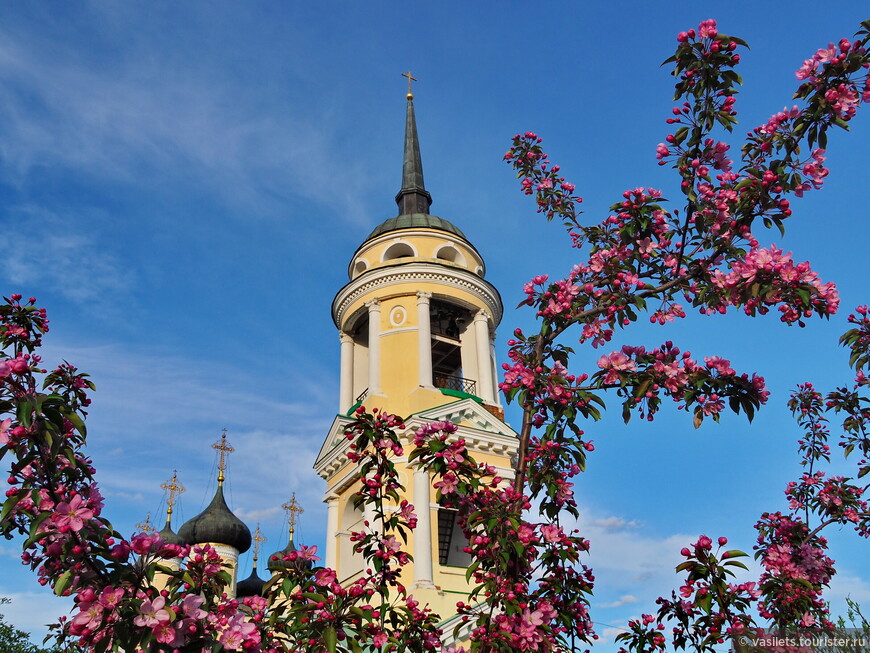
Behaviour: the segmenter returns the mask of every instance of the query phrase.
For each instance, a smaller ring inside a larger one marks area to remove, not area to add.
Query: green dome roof
[[[402,215],[392,218],[386,220],[376,227],[369,235],[366,240],[370,240],[382,234],[393,231],[405,229],[426,228],[441,230],[455,235],[467,241],[467,238],[461,230],[450,222],[442,218],[428,214],[418,213]]]
[[[231,546],[241,553],[245,552],[251,547],[252,537],[249,528],[229,510],[225,501],[222,486],[218,486],[217,492],[209,506],[201,513],[184,524],[180,529],[178,535],[186,545],[210,543],[216,543]]]

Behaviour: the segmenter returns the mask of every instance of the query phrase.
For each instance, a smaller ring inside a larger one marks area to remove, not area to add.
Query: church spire
[[[408,77],[409,89],[407,99],[402,186],[396,197],[399,215],[422,214],[428,214],[432,203],[431,195],[425,189],[419,143],[413,101],[413,95],[410,91],[410,84],[413,79],[409,72],[403,76]]]

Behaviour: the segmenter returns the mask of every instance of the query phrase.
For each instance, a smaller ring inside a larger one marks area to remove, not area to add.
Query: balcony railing
[[[358,405],[362,403],[368,396],[369,392],[369,388],[366,388],[356,399],[355,403]]]
[[[457,391],[477,396],[476,385],[476,380],[467,379],[457,376],[434,372],[433,379],[435,387]]]

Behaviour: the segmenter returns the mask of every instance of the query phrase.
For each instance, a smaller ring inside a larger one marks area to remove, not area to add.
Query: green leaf
[[[329,626],[324,632],[323,639],[328,651],[331,653],[335,653],[337,642],[337,633],[335,627]]]
[[[73,570],[69,569],[61,575],[54,587],[54,593],[58,596],[62,596],[71,583],[73,575]]]
[[[29,548],[33,543],[47,535],[46,532],[41,531],[41,525],[53,514],[48,512],[41,513],[32,523],[29,537],[22,546],[22,550]]]
[[[19,492],[14,495],[5,501],[3,505],[2,510],[0,510],[0,523],[2,523],[7,517],[16,504],[28,493],[24,492]]]

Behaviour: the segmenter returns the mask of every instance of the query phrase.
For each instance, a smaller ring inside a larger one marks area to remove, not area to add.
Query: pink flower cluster
[[[815,313],[826,315],[834,314],[839,306],[839,294],[834,283],[823,283],[807,262],[794,264],[791,255],[771,245],[770,249],[753,247],[743,258],[732,262],[730,272],[715,271],[711,279],[712,284],[722,291],[722,305],[742,306],[746,315],[764,314],[768,312],[769,307],[779,305],[778,309],[782,314],[781,321],[792,324]],[[717,309],[709,308],[705,312],[712,313]]]

